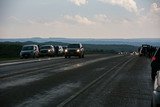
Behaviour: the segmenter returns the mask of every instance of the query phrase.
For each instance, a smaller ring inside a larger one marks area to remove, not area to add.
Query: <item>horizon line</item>
[[[128,39],[160,39],[160,38],[77,38],[73,37],[75,38],[69,37],[71,38],[63,37],[27,37],[29,38],[21,37],[17,37],[15,38],[0,38],[1,39],[51,39],[49,38],[54,39],[114,39],[112,40],[116,39],[114,40],[119,39],[125,39],[123,40]]]

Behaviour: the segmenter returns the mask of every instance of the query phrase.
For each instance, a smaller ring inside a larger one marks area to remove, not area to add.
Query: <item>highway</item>
[[[79,59],[80,58],[73,57],[69,59],[65,59],[64,57],[42,58],[38,59],[25,59],[10,61],[6,61],[0,62],[0,107],[150,107],[151,103],[152,94],[153,88],[153,84],[151,81],[150,74],[151,70],[150,65],[150,59],[143,57],[136,56],[130,55],[115,55],[96,54],[92,55],[87,55],[83,58]]]

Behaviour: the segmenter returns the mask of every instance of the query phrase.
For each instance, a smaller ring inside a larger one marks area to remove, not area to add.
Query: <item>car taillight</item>
[[[156,57],[154,55],[152,58],[152,61],[155,61],[156,59]]]

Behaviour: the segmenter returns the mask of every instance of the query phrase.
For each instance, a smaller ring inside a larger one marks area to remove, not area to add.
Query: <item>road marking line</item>
[[[65,67],[65,66],[61,68],[57,69],[54,70],[56,71],[61,71],[59,72],[64,71],[65,71],[77,68],[90,64],[100,61],[101,61],[113,58],[119,57],[122,55],[113,55],[115,56],[110,56],[96,59],[87,61],[85,62],[78,63],[71,66],[71,65]],[[0,76],[0,79],[4,79],[4,78],[13,76],[17,75],[26,74],[24,73],[29,73],[34,70],[39,71],[40,70],[51,69],[49,68],[53,67],[53,65],[48,65],[50,66],[46,66],[41,68],[35,68],[24,70],[19,71],[21,72],[16,72],[9,74],[5,74]],[[59,62],[58,65],[60,64]],[[54,66],[56,66],[55,64]]]
[[[82,89],[76,93],[71,96],[67,99],[62,102],[58,105],[56,106],[59,107],[64,107],[64,106],[75,98],[89,88],[93,85],[100,80],[107,74],[109,74],[107,73],[111,71],[120,65],[122,64],[121,63],[117,65],[116,65],[106,72],[96,79],[90,83]],[[115,71],[119,71],[120,70],[127,64],[132,60],[133,60],[133,58],[129,60],[127,60],[124,64],[123,62],[122,66],[121,66]],[[112,77],[113,78],[116,74]]]
[[[58,57],[56,58],[50,58],[40,59],[32,60],[24,61],[12,62],[4,63],[0,64],[0,66],[12,65],[19,64],[27,63],[38,62],[50,60],[58,59],[62,59],[62,57]]]

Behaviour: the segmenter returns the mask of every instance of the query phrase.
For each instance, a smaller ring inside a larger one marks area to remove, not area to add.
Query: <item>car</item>
[[[157,71],[157,74],[155,78],[154,85],[154,89],[152,94],[151,107],[160,107],[160,71]]]
[[[55,55],[55,51],[54,46],[50,45],[42,45],[40,48],[40,56],[47,56],[54,57]]]
[[[64,54],[63,47],[59,45],[55,46],[54,45],[55,51],[55,55],[59,56],[63,56]]]
[[[24,58],[33,57],[34,58],[39,57],[39,49],[38,45],[24,45],[22,48],[21,52],[20,53],[20,58]]]
[[[67,49],[65,49],[65,58],[70,58],[72,56],[78,56],[80,58],[84,58],[84,48],[81,43],[77,43],[79,44],[69,44],[67,47]]]
[[[62,46],[63,50],[63,54],[65,54],[65,50],[67,49],[67,46]]]
[[[152,58],[151,67],[152,72],[151,70],[151,76],[152,80],[154,80],[156,75],[156,73],[159,69],[160,71],[160,49],[159,47]]]
[[[149,56],[150,46],[151,45],[143,44],[142,45],[139,49],[139,56],[147,56],[148,57]]]

